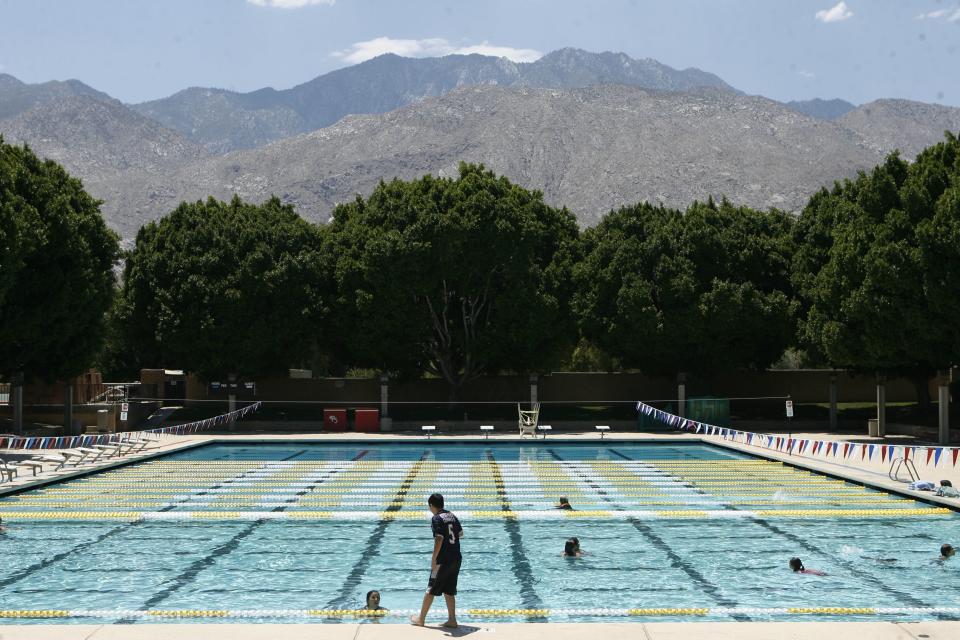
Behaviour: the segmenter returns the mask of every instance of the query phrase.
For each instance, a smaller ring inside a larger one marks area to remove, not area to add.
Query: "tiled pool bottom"
[[[465,621],[568,621],[960,619],[960,562],[935,562],[940,542],[960,540],[960,518],[912,501],[712,447],[616,444],[606,447],[538,443],[530,446],[401,445],[369,449],[308,445],[210,447],[0,500],[0,511],[10,528],[0,539],[0,622],[275,622],[398,621],[420,605],[432,541],[423,504],[427,493],[440,490],[465,523],[464,562],[458,600]],[[390,612],[381,619],[356,612],[367,590],[379,589]],[[792,575],[786,561],[795,554],[828,576]],[[575,560],[560,557],[564,539],[577,535],[588,555]],[[561,493],[579,510],[569,513],[549,509]]]

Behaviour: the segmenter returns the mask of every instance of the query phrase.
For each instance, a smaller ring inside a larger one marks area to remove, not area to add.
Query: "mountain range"
[[[257,202],[274,193],[312,220],[326,220],[334,204],[369,192],[380,179],[454,173],[459,161],[481,162],[521,185],[541,190],[549,203],[569,206],[583,224],[591,224],[611,208],[643,200],[681,207],[711,195],[758,207],[799,210],[814,190],[877,164],[887,152],[898,148],[907,158],[942,138],[944,130],[960,131],[960,109],[900,100],[882,100],[857,107],[839,100],[783,104],[760,96],[747,96],[714,75],[695,69],[676,70],[653,60],[634,60],[622,54],[563,49],[530,64],[477,55],[416,59],[387,55],[327,74],[288,90],[263,89],[246,94],[207,88],[188,89],[161,100],[128,106],[76,80],[30,85],[0,73],[0,134],[9,142],[27,142],[40,154],[59,161],[101,199],[106,220],[128,240],[145,221],[164,215],[185,199],[238,195]]]
[[[275,140],[329,126],[348,115],[384,113],[430,97],[437,97],[464,85],[492,85],[512,87],[577,88],[601,84],[621,84],[656,89],[682,91],[700,87],[732,88],[715,75],[695,69],[676,70],[651,59],[635,60],[621,53],[592,53],[570,48],[555,51],[531,63],[516,63],[506,59],[475,54],[415,59],[386,54],[365,62],[329,73],[287,90],[278,91],[271,88],[245,93],[205,88],[191,88],[164,99],[133,105],[133,109],[180,133],[214,153],[253,148]]]

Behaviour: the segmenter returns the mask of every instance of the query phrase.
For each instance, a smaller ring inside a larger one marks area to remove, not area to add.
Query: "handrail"
[[[901,468],[902,467],[906,469],[910,477],[911,482],[919,480],[919,474],[917,471],[913,461],[908,458],[902,457],[897,457],[891,461],[891,466],[888,472],[888,476],[891,480],[900,481],[898,476]]]

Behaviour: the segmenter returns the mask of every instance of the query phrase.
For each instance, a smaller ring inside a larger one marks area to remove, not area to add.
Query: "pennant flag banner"
[[[0,449],[66,449],[108,444],[120,441],[126,441],[141,433],[151,433],[161,435],[181,435],[187,433],[194,433],[224,422],[231,422],[244,417],[250,413],[259,409],[261,402],[256,402],[241,409],[209,419],[168,427],[139,431],[92,435],[39,437],[0,437]]]
[[[880,461],[885,463],[888,458],[892,461],[898,457],[916,460],[926,448],[925,463],[936,467],[945,451],[949,452],[949,459],[955,468],[960,457],[960,447],[924,447],[881,445],[844,442],[841,450],[839,441],[828,441],[790,438],[768,434],[751,433],[708,424],[680,417],[655,408],[643,402],[638,402],[636,406],[639,412],[672,427],[705,435],[719,436],[723,438],[797,455],[804,455],[809,449],[809,455],[831,456],[835,457],[839,454],[843,459],[855,458],[859,447],[860,461],[872,461],[878,447],[880,451]],[[0,448],[3,448],[4,439],[0,437]],[[216,419],[228,419],[225,415]]]

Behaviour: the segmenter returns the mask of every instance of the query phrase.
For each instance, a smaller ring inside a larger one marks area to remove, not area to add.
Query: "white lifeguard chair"
[[[538,402],[531,405],[531,410],[526,411],[522,409],[520,403],[518,403],[518,413],[519,417],[518,424],[521,438],[527,434],[535,438],[538,424],[540,406]]]

